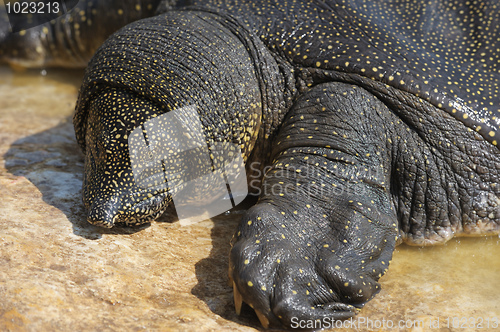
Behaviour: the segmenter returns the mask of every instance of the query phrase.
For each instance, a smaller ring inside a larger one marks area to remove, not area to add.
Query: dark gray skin
[[[263,326],[291,326],[293,319],[350,318],[381,289],[378,279],[386,272],[395,246],[402,242],[414,245],[442,244],[455,235],[497,234],[500,230],[500,153],[497,147],[499,101],[500,12],[494,1],[484,1],[477,7],[456,1],[408,1],[405,5],[355,0],[317,2],[215,1],[201,2],[195,7],[172,9],[164,14],[130,24],[107,40],[89,63],[77,105],[74,122],[77,138],[86,156],[83,200],[91,223],[107,227],[122,223],[132,225],[148,222],[160,216],[171,201],[168,192],[139,189],[133,179],[126,138],[134,128],[158,115],[189,105],[197,106],[209,142],[217,139],[241,145],[251,188],[260,192],[258,203],[246,212],[232,240],[229,268],[234,287],[236,311],[240,311],[242,300],[254,308]],[[265,176],[258,176],[268,166]]]

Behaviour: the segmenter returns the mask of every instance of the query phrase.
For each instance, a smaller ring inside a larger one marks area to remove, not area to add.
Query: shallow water
[[[227,286],[227,256],[231,235],[241,215],[238,211],[190,226],[182,226],[163,217],[163,221],[139,228],[101,229],[87,224],[80,198],[83,160],[75,141],[71,120],[78,89],[83,72],[58,70],[14,72],[7,67],[0,67],[0,331],[85,330],[113,331],[118,330],[150,330],[249,331],[260,326],[249,308],[239,317],[233,312],[232,287]],[[402,245],[397,248],[387,275],[381,279],[382,290],[361,312],[354,321],[343,324],[345,330],[376,330],[449,331],[475,331],[480,323],[483,330],[500,330],[500,238],[490,237],[453,239],[444,246],[421,248]]]

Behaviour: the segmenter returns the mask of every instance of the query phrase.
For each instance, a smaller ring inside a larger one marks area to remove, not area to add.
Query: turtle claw
[[[238,315],[240,315],[243,301],[242,296],[238,290],[235,283],[233,283],[233,293],[235,310]]]
[[[256,309],[254,309],[256,314],[259,319],[260,322],[264,328],[268,328],[269,326],[269,321],[267,317],[258,310]]]
[[[237,288],[236,283],[233,282],[233,294],[235,310],[238,316],[239,314],[240,316],[243,302],[243,299],[241,294]],[[255,312],[261,324],[264,328],[268,328],[269,326],[269,321],[267,317],[260,311],[256,309],[254,309]],[[252,304],[250,306],[253,308]]]
[[[228,271],[228,279],[227,284],[229,287],[233,286],[234,282],[232,276],[233,270],[231,266],[229,266]]]

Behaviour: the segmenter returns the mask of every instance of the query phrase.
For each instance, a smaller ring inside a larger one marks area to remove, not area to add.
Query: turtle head
[[[200,184],[196,180],[220,170],[225,159],[206,147],[223,146],[238,147],[245,158],[249,157],[260,133],[263,100],[255,62],[248,48],[233,31],[234,27],[217,15],[200,12],[173,12],[133,23],[114,34],[96,53],[88,66],[77,104],[74,122],[77,139],[85,154],[85,172],[83,188],[83,197],[90,223],[111,227],[116,223],[139,224],[151,221],[160,215],[178,192],[192,194],[184,184]],[[192,196],[184,201],[197,201]],[[179,215],[178,200],[175,207]]]
[[[86,129],[85,144],[85,167],[83,185],[83,202],[88,211],[87,221],[105,227],[111,227],[117,223],[132,225],[142,224],[155,219],[162,213],[168,204],[169,198],[165,182],[155,187],[142,185],[137,176],[134,172],[129,144],[129,136],[135,128],[141,129],[142,124],[164,112],[161,108],[150,101],[131,92],[124,90],[110,88],[104,90],[91,101]],[[148,151],[142,151],[145,155]]]

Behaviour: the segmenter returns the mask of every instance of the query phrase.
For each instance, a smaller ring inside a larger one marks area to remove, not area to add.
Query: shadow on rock
[[[15,176],[23,176],[36,186],[42,194],[44,202],[55,207],[63,212],[72,224],[74,234],[89,239],[99,239],[104,234],[131,234],[139,231],[149,226],[149,224],[139,227],[116,227],[112,229],[106,229],[88,224],[86,220],[86,215],[81,198],[84,158],[76,142],[71,117],[68,117],[57,126],[48,130],[22,138],[14,142],[4,156],[6,169]]]
[[[225,319],[244,325],[255,328],[261,328],[257,317],[254,311],[249,306],[244,305],[240,315],[238,316],[235,311],[233,297],[233,286],[229,285],[228,268],[228,260],[230,248],[230,241],[243,214],[250,207],[255,204],[256,198],[250,197],[227,213],[211,219],[214,224],[211,230],[212,248],[208,257],[201,260],[195,266],[196,276],[198,280],[198,284],[192,289],[191,293],[207,304],[211,311]]]
[[[115,227],[111,229],[106,229],[88,224],[86,220],[86,213],[81,200],[81,190],[83,174],[84,158],[76,142],[71,117],[68,117],[55,127],[20,139],[11,144],[4,157],[7,171],[17,177],[25,177],[40,191],[44,202],[62,211],[72,224],[74,234],[87,239],[96,240],[101,238],[103,234],[131,234],[145,229],[149,224],[139,227]],[[246,307],[239,316],[235,313],[233,301],[232,286],[228,286],[228,256],[230,248],[230,240],[245,210],[255,203],[255,199],[247,199],[228,213],[213,218],[214,225],[211,231],[212,248],[208,257],[196,263],[195,269],[198,282],[191,292],[195,296],[206,303],[210,310],[221,317],[242,325],[259,328],[258,320],[252,309]],[[174,211],[169,210],[157,221],[170,223],[178,220]]]

